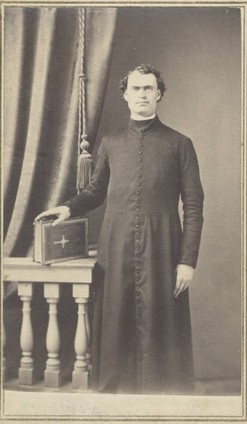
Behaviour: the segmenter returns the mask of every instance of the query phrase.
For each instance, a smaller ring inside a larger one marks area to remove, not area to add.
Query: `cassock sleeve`
[[[71,212],[71,216],[83,215],[101,205],[104,201],[106,197],[110,174],[110,172],[107,153],[105,147],[104,138],[98,150],[95,167],[90,184],[77,195],[72,198],[64,203],[64,205],[68,206]]]
[[[180,161],[181,183],[181,197],[183,204],[183,232],[180,255],[178,263],[190,265],[195,268],[196,266],[199,250],[203,220],[203,207],[204,195],[199,172],[199,168],[196,154],[191,139],[187,139],[182,143],[180,150]]]

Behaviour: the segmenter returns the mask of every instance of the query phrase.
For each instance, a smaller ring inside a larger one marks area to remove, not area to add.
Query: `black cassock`
[[[175,299],[173,294],[176,280],[176,264],[196,265],[203,221],[203,192],[200,180],[197,158],[191,140],[183,135],[162,124],[157,116],[144,128],[140,128],[134,121],[130,120],[128,127],[122,129],[113,135],[103,138],[99,151],[94,173],[90,186],[66,203],[71,209],[72,215],[84,214],[101,204],[107,195],[106,211],[98,245],[98,258],[94,273],[93,337],[92,386],[95,390],[102,392],[151,393],[186,393],[192,389],[193,381],[192,344],[188,289]],[[183,203],[184,218],[181,226],[178,209],[180,195]]]

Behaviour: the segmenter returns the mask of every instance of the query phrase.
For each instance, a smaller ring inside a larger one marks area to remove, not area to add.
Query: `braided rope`
[[[78,195],[81,189],[84,189],[89,183],[92,175],[93,167],[92,155],[88,152],[90,145],[87,140],[86,127],[86,97],[85,82],[86,78],[84,73],[85,39],[85,21],[86,17],[84,8],[79,8],[79,46],[78,48],[80,57],[79,70],[79,105],[78,140],[78,153],[77,176],[77,182],[76,187]]]
[[[78,158],[80,154],[80,144],[83,139],[86,138],[86,101],[85,84],[84,63],[85,39],[85,9],[80,7],[79,12],[79,50],[80,60],[79,83],[79,113],[78,136]]]

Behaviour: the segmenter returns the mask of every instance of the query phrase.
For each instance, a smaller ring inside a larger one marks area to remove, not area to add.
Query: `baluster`
[[[60,361],[59,357],[60,343],[60,336],[57,319],[57,305],[59,301],[60,295],[60,291],[59,284],[48,283],[44,285],[44,295],[49,305],[49,319],[47,331],[46,342],[46,346],[48,353],[48,358],[46,362],[46,367],[44,381],[46,387],[51,387],[56,388],[61,385],[61,380]]]
[[[76,356],[76,358],[72,375],[72,387],[75,389],[88,389],[88,367],[86,354],[88,349],[87,331],[86,316],[86,305],[88,300],[85,296],[85,289],[83,285],[77,284],[73,284],[73,296],[75,299],[75,301],[78,305],[78,317],[77,326],[74,345]]]
[[[3,349],[2,366],[2,378],[3,384],[5,383],[7,375],[6,371],[6,367],[5,352],[6,339],[6,335],[5,330],[4,323],[3,321],[2,328],[2,341]]]
[[[33,333],[31,319],[31,303],[33,291],[32,283],[28,282],[18,282],[18,294],[23,302],[22,315],[22,323],[20,339],[20,344],[22,352],[22,356],[20,364],[19,373],[19,380],[20,384],[25,385],[33,385],[33,360],[32,356],[33,344]]]
[[[87,338],[87,351],[86,355],[87,363],[90,371],[91,369],[91,340],[90,325],[89,321],[88,304],[86,304],[85,307],[86,308],[85,313],[86,332]]]

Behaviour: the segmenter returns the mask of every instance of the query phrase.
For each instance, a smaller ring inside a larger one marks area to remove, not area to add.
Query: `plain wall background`
[[[123,6],[119,11],[116,35],[106,97],[97,139],[98,144],[103,134],[128,122],[128,107],[118,94],[118,80],[139,63],[151,63],[161,71],[167,86],[167,92],[158,107],[158,115],[163,122],[188,136],[192,139],[197,152],[205,194],[205,221],[199,260],[191,292],[191,307],[196,377],[201,378],[240,378],[241,305],[240,239],[241,191],[241,155],[240,151],[241,135],[241,38],[240,11],[236,8],[214,7],[207,8],[181,7],[174,8],[164,7],[128,8]],[[90,214],[90,239],[96,242],[102,219],[104,207]]]

